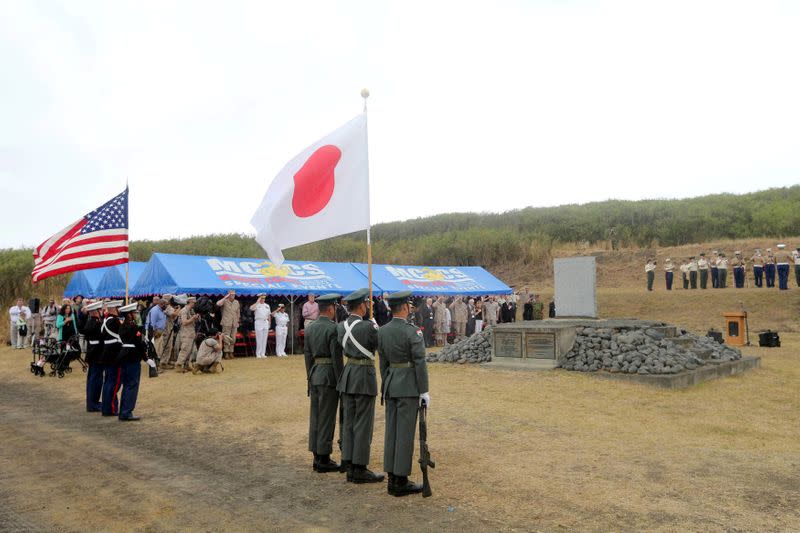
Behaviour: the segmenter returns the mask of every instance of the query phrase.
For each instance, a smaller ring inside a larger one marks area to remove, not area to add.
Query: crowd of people
[[[696,256],[689,257],[678,266],[668,257],[664,262],[665,284],[666,290],[672,290],[676,268],[680,272],[683,289],[707,289],[710,283],[711,288],[728,288],[728,269],[732,270],[734,288],[745,288],[748,284],[748,266],[752,267],[753,284],[757,288],[767,287],[771,288],[777,286],[781,290],[788,290],[790,271],[793,265],[796,285],[800,288],[800,247],[788,253],[784,244],[777,244],[777,252],[773,253],[772,248],[767,248],[765,255],[760,249],[756,249],[751,257],[747,258],[741,251],[735,251],[733,257],[729,259],[724,252],[714,250],[708,258],[704,252]],[[657,263],[655,257],[648,257],[645,267],[647,290],[653,291]]]

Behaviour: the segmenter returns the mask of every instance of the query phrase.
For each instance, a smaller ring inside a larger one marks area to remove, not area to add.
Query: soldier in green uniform
[[[422,485],[409,481],[408,476],[411,472],[418,408],[422,402],[429,406],[428,376],[425,358],[426,353],[421,330],[405,321],[409,311],[408,299],[411,291],[402,291],[389,295],[388,300],[393,319],[378,332],[378,344],[382,382],[382,397],[385,402],[385,425],[384,469],[388,475],[388,493],[397,497],[422,492]]]
[[[377,474],[367,469],[373,432],[375,401],[377,394],[377,381],[374,360],[374,353],[377,346],[377,324],[371,321],[361,319],[367,312],[366,301],[369,295],[369,289],[359,289],[342,299],[347,304],[349,316],[337,325],[337,337],[346,361],[337,385],[337,390],[341,395],[343,419],[340,435],[342,440],[342,470],[347,471],[347,481],[357,483],[381,482],[384,478],[384,474]]]
[[[316,298],[319,308],[319,318],[306,328],[304,352],[310,402],[309,441],[309,450],[314,454],[313,469],[318,472],[339,472],[340,465],[331,460],[332,444],[334,434],[339,396],[336,388],[338,379],[342,372],[343,365],[341,348],[338,342],[336,324],[333,320],[335,315],[335,306],[340,294],[327,294]]]

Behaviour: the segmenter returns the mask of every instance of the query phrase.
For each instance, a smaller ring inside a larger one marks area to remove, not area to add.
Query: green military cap
[[[330,304],[334,303],[340,299],[342,295],[335,293],[329,293],[316,297],[316,302],[322,304]]]
[[[352,292],[343,298],[343,302],[344,301],[351,305],[358,305],[363,302],[368,298],[369,294],[369,289],[363,288]],[[316,299],[319,300],[319,298]]]
[[[402,303],[410,303],[409,300],[413,292],[407,290],[396,292],[388,295],[387,300],[390,305],[394,305]]]

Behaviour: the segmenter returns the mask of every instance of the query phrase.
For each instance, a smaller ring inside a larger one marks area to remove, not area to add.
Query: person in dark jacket
[[[119,382],[122,388],[120,396],[118,417],[120,421],[137,421],[141,418],[133,414],[138,396],[138,392],[141,374],[141,362],[146,361],[149,366],[155,368],[155,362],[147,357],[146,342],[142,335],[142,329],[138,326],[137,315],[138,303],[132,303],[119,308],[119,312],[123,316],[122,323],[119,328],[119,335],[121,343],[119,354]]]
[[[120,326],[120,320],[118,314],[118,309],[124,303],[121,301],[111,301],[106,303],[106,316],[101,326],[101,336],[103,346],[99,361],[103,368],[104,377],[102,393],[102,416],[118,416],[118,400],[117,395],[121,381],[121,371],[118,358],[121,347],[121,339],[119,334]]]
[[[104,376],[104,366],[99,362],[103,349],[101,330],[102,321],[101,311],[103,303],[98,301],[84,307],[86,318],[82,331],[86,341],[86,354],[85,359],[88,367],[86,389],[86,412],[101,412],[101,399]]]

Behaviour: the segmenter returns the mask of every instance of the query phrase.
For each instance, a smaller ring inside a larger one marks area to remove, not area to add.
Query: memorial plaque
[[[552,333],[534,333],[528,332],[526,335],[526,357],[540,359],[555,359],[555,335]]]
[[[509,357],[522,358],[522,333],[518,331],[510,332],[501,332],[496,330],[494,334],[494,342],[495,348],[494,355],[497,357]]]

